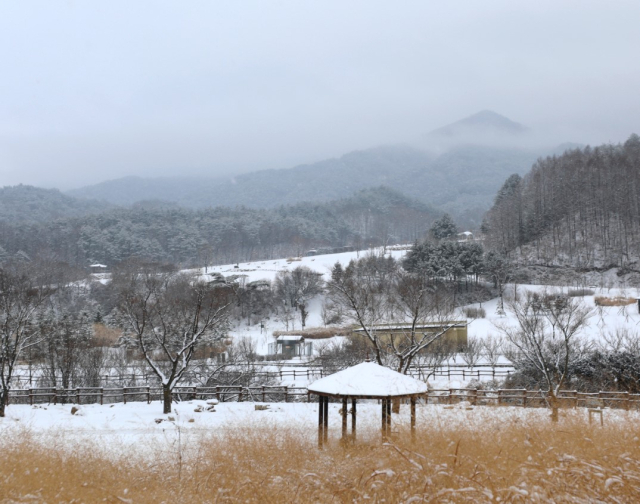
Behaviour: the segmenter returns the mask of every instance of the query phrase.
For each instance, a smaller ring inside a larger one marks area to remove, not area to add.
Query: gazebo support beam
[[[319,396],[319,404],[318,411],[319,415],[318,420],[318,448],[323,449],[324,439],[324,396]]]
[[[329,397],[325,397],[324,400],[324,413],[323,418],[324,424],[323,439],[323,443],[326,444],[328,440],[328,409]]]
[[[415,440],[415,436],[416,416],[416,398],[415,396],[411,396],[410,402],[411,412],[411,432],[412,440]]]
[[[384,398],[381,400],[382,404],[382,436],[384,440],[387,437],[388,431],[388,400]]]
[[[348,413],[347,398],[343,396],[342,401],[342,441],[345,442],[347,437],[347,417]]]
[[[351,434],[354,442],[356,438],[356,399],[352,397],[352,402],[351,423]]]

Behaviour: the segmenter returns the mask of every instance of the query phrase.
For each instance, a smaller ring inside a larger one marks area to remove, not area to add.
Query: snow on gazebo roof
[[[427,384],[408,376],[371,362],[364,362],[316,381],[308,386],[308,390],[313,393],[335,396],[364,397],[388,397],[409,396],[428,392]]]

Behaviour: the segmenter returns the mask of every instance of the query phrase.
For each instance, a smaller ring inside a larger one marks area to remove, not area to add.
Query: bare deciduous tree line
[[[539,160],[524,178],[514,175],[507,180],[496,197],[493,208],[487,213],[483,227],[492,248],[506,254],[525,244],[531,244],[538,260],[549,261],[564,253],[575,265],[590,266],[599,264],[624,266],[636,257],[640,237],[640,137],[633,135],[623,144],[571,150],[562,155]]]

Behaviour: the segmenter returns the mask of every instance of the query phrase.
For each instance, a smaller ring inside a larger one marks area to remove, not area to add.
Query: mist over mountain
[[[490,206],[496,192],[506,177],[514,173],[524,174],[539,157],[556,152],[557,148],[531,148],[514,144],[514,138],[527,140],[528,128],[494,112],[483,111],[432,132],[428,138],[445,138],[447,146],[431,150],[408,145],[391,145],[350,152],[340,157],[286,169],[255,171],[230,178],[180,177],[154,178],[126,177],[69,191],[68,195],[103,200],[120,205],[131,205],[142,200],[164,200],[189,208],[204,208],[214,206],[244,206],[252,208],[269,208],[301,202],[321,202],[346,197],[361,189],[386,186],[452,214],[465,226],[474,227],[480,224],[482,215]]]
[[[24,185],[8,186],[0,188],[0,221],[5,220],[13,223],[36,222],[44,222],[59,219],[81,217],[102,212],[113,208],[113,204],[102,201],[75,198],[64,194],[56,189],[46,189]]]
[[[472,143],[476,144],[495,143],[502,144],[515,138],[523,139],[530,132],[529,128],[495,112],[488,110],[484,110],[450,124],[434,130],[427,135],[427,140],[433,142],[441,142],[445,140],[454,144]]]

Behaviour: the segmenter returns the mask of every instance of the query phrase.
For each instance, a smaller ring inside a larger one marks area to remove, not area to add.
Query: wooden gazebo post
[[[324,404],[323,425],[324,425],[323,432],[323,444],[327,444],[326,443],[328,439],[328,409],[329,397],[325,396],[324,400]]]
[[[415,436],[416,416],[416,398],[415,396],[411,396],[410,400],[411,416],[411,432],[412,440],[415,440]]]
[[[356,398],[352,398],[352,425],[351,423],[352,431],[351,433],[353,441],[355,442],[356,436]]]
[[[387,397],[382,399],[382,436],[384,440],[390,435],[391,429],[391,407],[392,401],[391,397]]]
[[[347,437],[347,417],[348,413],[347,409],[347,397],[343,397],[342,400],[342,441],[345,442]]]
[[[318,422],[318,448],[323,449],[324,431],[324,397],[319,394],[319,404],[318,411],[319,415]]]

